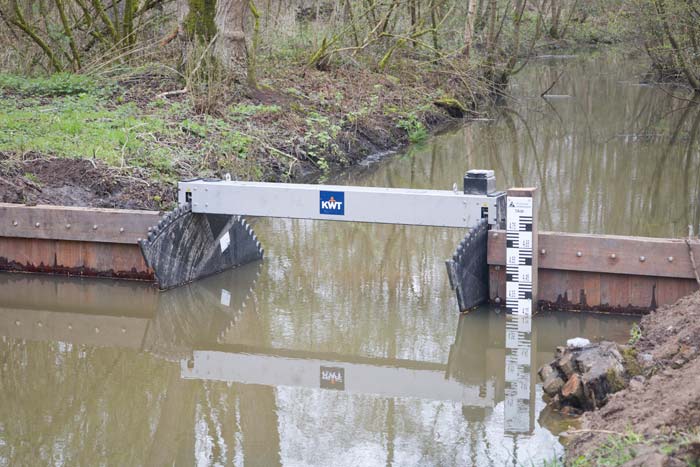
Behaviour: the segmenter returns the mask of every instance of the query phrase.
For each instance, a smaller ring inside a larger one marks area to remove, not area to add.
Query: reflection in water
[[[270,344],[256,300],[260,264],[255,264],[162,294],[139,284],[92,281],[0,274],[0,289],[4,298],[0,312],[2,343],[1,464],[26,464],[38,459],[51,463],[105,463],[161,465],[221,462],[272,465],[301,463],[323,465],[338,457],[353,465],[359,459],[370,464],[391,458],[396,464],[499,463],[510,458],[528,460],[542,457],[541,446],[557,449],[554,437],[533,421],[542,406],[541,397],[525,397],[525,430],[508,416],[508,344],[504,338],[505,315],[486,308],[460,318],[446,363],[321,350],[313,344],[300,348],[281,348]],[[552,314],[533,320],[545,341],[541,345],[533,331],[532,342],[537,363],[547,361],[558,335],[595,335],[605,328],[608,336],[625,337],[629,319]],[[249,337],[244,345],[228,343],[233,329]],[[519,439],[515,432],[531,433]]]
[[[432,141],[429,148],[413,147],[406,156],[389,162],[375,173],[359,169],[357,177],[347,177],[352,182],[375,185],[448,188],[468,168],[492,168],[500,189],[516,186],[537,186],[540,191],[540,229],[572,232],[654,236],[686,236],[688,224],[698,233],[700,215],[700,106],[672,96],[681,90],[665,91],[656,87],[635,85],[648,69],[648,64],[614,56],[597,57],[582,56],[568,61],[536,61],[518,77],[511,90],[509,108],[501,109],[495,122],[475,122]],[[571,98],[545,100],[538,96],[562,73],[552,92]]]
[[[541,314],[531,319],[529,370],[524,355],[506,344],[507,316],[486,308],[458,317],[443,264],[465,232],[453,229],[258,219],[255,228],[268,253],[266,260],[165,294],[137,284],[0,275],[0,464],[237,465],[529,465],[562,449],[553,433],[539,423],[543,393],[532,372],[551,359],[553,349],[572,336],[627,340],[630,318],[563,313]],[[698,113],[655,89],[622,83],[635,71],[629,62],[600,58],[536,63],[519,75],[512,92],[519,98],[495,122],[476,122],[393,159],[363,167],[344,176],[338,182],[382,186],[449,189],[468,168],[494,168],[500,188],[537,184],[541,190],[541,229],[647,235],[685,234],[686,225],[698,221]],[[573,97],[546,101],[537,97],[562,70],[564,74],[552,92]],[[516,362],[514,379],[506,362]]]

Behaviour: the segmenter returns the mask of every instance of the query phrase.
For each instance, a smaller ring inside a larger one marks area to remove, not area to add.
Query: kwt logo
[[[344,368],[340,367],[330,367],[320,366],[320,387],[323,389],[345,390],[345,377]]]
[[[344,215],[345,208],[344,197],[344,192],[320,191],[320,214],[337,215]]]

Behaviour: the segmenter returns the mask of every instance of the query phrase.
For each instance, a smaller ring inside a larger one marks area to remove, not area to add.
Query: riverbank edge
[[[594,411],[584,414],[581,420],[581,428],[565,433],[564,440],[566,454],[563,460],[566,466],[629,465],[697,465],[700,459],[700,361],[700,291],[681,299],[673,305],[662,307],[643,317],[638,327],[632,332],[629,355],[635,357],[626,364],[626,371],[635,378],[626,388],[611,395],[606,405]]]
[[[337,72],[333,76],[314,70],[287,70],[288,74],[272,74],[262,87],[209,113],[198,111],[195,96],[162,97],[180,86],[174,79],[150,70],[141,70],[132,77],[116,79],[108,86],[92,86],[69,76],[57,86],[45,79],[38,92],[22,79],[0,79],[0,116],[0,128],[10,125],[0,147],[0,202],[132,209],[169,210],[176,205],[176,181],[198,177],[219,177],[229,172],[234,179],[282,182],[321,182],[369,160],[378,161],[479,114],[477,109],[490,102],[481,91],[467,97],[457,85],[447,86],[445,80],[429,79],[430,70],[410,79],[361,70]],[[65,135],[62,127],[43,121],[44,115],[63,120],[71,133]],[[55,88],[61,92],[75,88],[77,94],[50,95]],[[117,125],[132,126],[128,130],[114,129]],[[123,131],[111,142],[114,131]],[[105,128],[104,121],[117,122]]]

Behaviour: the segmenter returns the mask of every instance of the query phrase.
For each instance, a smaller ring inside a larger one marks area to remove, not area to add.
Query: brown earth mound
[[[0,154],[0,202],[11,203],[21,203],[30,205],[43,204],[113,208],[144,209],[159,210],[171,207],[175,200],[175,190],[173,185],[163,182],[156,182],[137,169],[132,168],[127,172],[109,166],[97,160],[62,158],[47,158],[43,156],[28,154],[21,159]]]
[[[625,465],[696,465],[700,459],[700,342],[700,291],[680,300],[675,305],[663,307],[643,318],[640,325],[641,337],[633,347],[638,365],[639,374],[628,388],[610,396],[608,403],[602,409],[583,415],[583,430],[573,430],[573,437],[567,447],[567,460],[571,464],[581,465],[582,456],[597,463],[595,453],[600,451],[601,446],[613,444],[623,438],[630,439],[630,432],[641,437],[630,446],[617,448],[627,450],[630,458]]]

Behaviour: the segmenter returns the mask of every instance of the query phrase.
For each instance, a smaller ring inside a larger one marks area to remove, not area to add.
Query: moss
[[[629,376],[632,377],[643,374],[642,369],[638,362],[637,357],[637,351],[634,347],[630,346],[622,346],[620,348],[624,366]]]
[[[437,99],[434,103],[435,106],[445,109],[451,116],[457,118],[461,118],[468,113],[468,109],[457,99],[446,97],[442,97],[444,98]]]
[[[214,37],[217,31],[215,22],[216,8],[216,0],[188,0],[189,7],[189,11],[183,22],[185,32],[190,39],[195,38],[208,42]]]
[[[606,374],[608,383],[610,387],[612,393],[617,392],[625,388],[626,385],[624,380],[612,369],[608,369]]]

